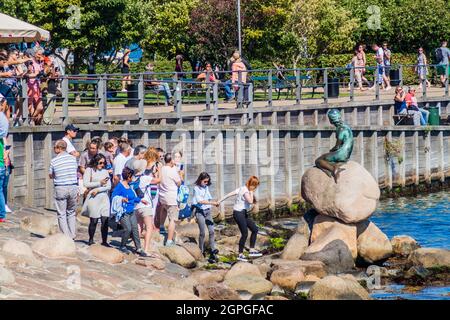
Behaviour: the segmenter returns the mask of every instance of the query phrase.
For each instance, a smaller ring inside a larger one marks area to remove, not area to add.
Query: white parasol
[[[0,13],[0,43],[10,43],[27,42],[42,41],[46,41],[50,40],[50,33],[43,29],[33,25],[12,17],[2,13]]]

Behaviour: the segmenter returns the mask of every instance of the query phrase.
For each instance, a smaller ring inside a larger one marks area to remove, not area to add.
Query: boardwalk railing
[[[430,98],[442,98],[449,101],[449,69],[439,65],[392,65],[390,69],[390,82],[393,90],[384,90],[380,84],[379,68],[375,66],[361,67],[280,69],[238,71],[235,75],[235,83],[231,82],[232,72],[192,72],[181,75],[174,73],[149,73],[86,75],[68,75],[57,78],[58,89],[56,93],[57,104],[54,123],[66,123],[75,118],[86,118],[88,122],[97,123],[120,121],[134,121],[144,123],[148,113],[172,113],[176,119],[182,119],[187,112],[212,112],[214,116],[212,122],[216,121],[219,109],[246,109],[249,119],[253,119],[254,107],[280,107],[304,105],[326,105],[338,103],[359,103],[392,101],[396,85],[420,87],[417,96],[423,100]],[[28,106],[31,97],[28,96],[28,79],[17,79],[20,83],[22,95],[15,105],[15,108],[21,105]],[[23,108],[23,121],[26,125],[29,119],[28,108]],[[444,85],[439,80],[443,69],[447,75]],[[48,94],[40,94],[45,105]],[[363,82],[361,91],[359,80]],[[124,86],[128,91],[121,91]],[[419,73],[423,76],[419,80]],[[431,85],[427,86],[429,80]]]

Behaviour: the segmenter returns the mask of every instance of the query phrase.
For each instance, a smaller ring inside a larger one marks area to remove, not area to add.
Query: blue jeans
[[[8,188],[9,180],[11,172],[12,171],[10,167],[7,167],[5,171],[5,177],[3,183],[3,191],[5,202],[6,205],[8,201]]]
[[[6,173],[6,169],[4,165],[1,165],[0,168],[0,219],[4,219],[6,217],[5,202],[4,188]]]
[[[232,82],[231,80],[227,80],[224,84],[225,93],[227,101],[228,100],[233,99],[235,95],[234,90],[232,88]]]
[[[172,95],[168,83],[163,83],[157,86],[157,88],[158,91],[163,91],[165,97],[167,101],[171,99],[172,97]]]
[[[428,123],[429,111],[426,110],[422,108],[419,108],[419,110],[421,114],[421,125],[427,125]]]

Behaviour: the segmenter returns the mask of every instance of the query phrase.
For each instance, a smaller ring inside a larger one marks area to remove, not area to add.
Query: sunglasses
[[[103,161],[98,162],[99,165],[103,164],[104,166],[105,162]]]

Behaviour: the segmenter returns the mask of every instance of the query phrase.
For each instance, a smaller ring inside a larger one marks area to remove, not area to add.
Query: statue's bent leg
[[[333,163],[332,163],[327,159],[328,157],[333,155],[333,153],[328,153],[321,156],[315,160],[315,165],[324,172],[330,177],[334,176],[335,167]]]

